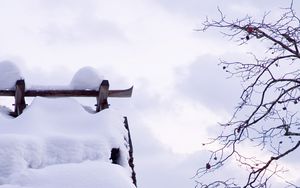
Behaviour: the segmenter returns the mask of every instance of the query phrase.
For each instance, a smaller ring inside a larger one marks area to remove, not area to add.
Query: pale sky
[[[158,187],[153,181],[164,183],[165,179],[151,179],[151,170],[147,171],[146,163],[150,169],[167,163],[166,168],[162,173],[170,173],[170,177],[179,177],[181,172],[188,177],[184,180],[175,180],[167,187],[186,187],[193,184],[192,180],[188,179],[204,160],[202,143],[216,134],[217,123],[227,120],[236,104],[240,93],[240,83],[236,80],[228,80],[221,68],[217,66],[220,58],[227,59],[244,58],[248,51],[261,49],[256,46],[241,47],[225,38],[216,30],[210,30],[206,33],[196,32],[207,15],[213,18],[217,16],[217,7],[220,7],[229,18],[243,17],[247,14],[259,17],[266,11],[273,10],[275,17],[277,8],[288,6],[288,1],[272,0],[212,0],[208,1],[198,0],[44,0],[0,0],[0,60],[11,60],[19,66],[27,82],[34,85],[64,85],[69,83],[76,71],[82,67],[89,66],[94,67],[101,74],[110,81],[111,87],[116,89],[127,88],[134,84],[134,93],[132,99],[110,99],[111,107],[120,110],[123,114],[128,116],[132,131],[136,155],[138,173],[141,177],[141,187]],[[174,169],[181,169],[180,172],[173,172]],[[193,164],[185,159],[194,160]],[[151,159],[158,161],[155,165]],[[139,163],[145,165],[139,168]]]

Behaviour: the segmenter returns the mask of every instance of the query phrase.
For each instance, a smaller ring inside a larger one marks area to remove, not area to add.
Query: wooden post
[[[112,161],[113,164],[117,164],[120,165],[120,149],[118,148],[112,148],[111,153],[110,161],[111,159]]]
[[[15,110],[14,114],[15,116],[19,116],[23,111],[26,107],[25,98],[25,81],[23,80],[17,80],[16,84],[15,97]]]
[[[132,141],[130,131],[127,117],[125,115],[124,120],[124,125],[128,133],[128,137],[129,151],[129,158],[128,163],[131,168],[132,172],[131,178],[132,178],[133,183],[137,188],[136,172],[135,174],[134,166],[133,149]]]
[[[100,83],[99,92],[99,96],[97,98],[97,103],[96,112],[100,112],[100,111],[105,109],[109,107],[107,99],[109,94],[109,84],[108,80],[103,80],[101,84]]]

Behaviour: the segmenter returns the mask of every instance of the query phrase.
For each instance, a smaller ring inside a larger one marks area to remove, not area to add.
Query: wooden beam
[[[130,97],[132,96],[133,86],[131,88],[123,90],[109,90],[108,96],[111,97],[120,97],[118,98],[123,97]]]
[[[15,99],[15,110],[14,114],[15,116],[19,116],[23,111],[26,107],[25,98],[25,84],[24,80],[19,80],[16,82]]]
[[[15,90],[0,90],[0,96],[14,96],[15,94]]]
[[[25,93],[25,97],[34,97],[38,96],[47,97],[98,97],[99,93],[99,90],[56,90],[52,89],[54,90],[26,90]],[[122,98],[123,97],[131,97],[132,95],[133,87],[130,87],[132,88],[121,90],[109,90],[108,93],[108,97],[118,97]],[[0,96],[14,96],[15,94],[15,90],[0,90]]]
[[[96,112],[100,112],[100,111],[105,109],[109,107],[107,99],[108,98],[109,90],[109,84],[108,80],[103,80],[99,87],[99,96],[97,97],[97,101]]]
[[[97,97],[99,93],[97,90],[28,90],[25,92],[25,96],[30,97],[34,97],[38,96],[45,97]]]
[[[34,97],[38,96],[45,97],[97,97],[96,112],[100,112],[100,111],[109,107],[107,97],[116,97],[120,98],[127,97],[132,97],[133,85],[131,88],[122,90],[109,90],[109,84],[108,80],[103,80],[99,87],[99,90],[72,90],[66,89],[54,90],[56,89],[48,90],[39,89],[37,90],[32,89],[30,90],[25,90],[25,80],[19,80],[16,82],[16,86],[15,90],[10,89],[6,90],[0,90],[0,96],[15,96],[15,112],[12,113],[13,116],[17,116],[22,113],[26,106],[25,97]]]

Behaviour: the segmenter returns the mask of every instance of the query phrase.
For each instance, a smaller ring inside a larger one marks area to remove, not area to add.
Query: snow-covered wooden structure
[[[0,90],[0,96],[15,96],[15,111],[11,114],[16,117],[20,115],[26,107],[25,97],[35,97],[39,96],[44,97],[96,97],[97,101],[96,108],[95,112],[100,112],[100,111],[109,107],[108,101],[108,97],[131,97],[132,93],[133,87],[128,89],[120,90],[109,90],[109,84],[108,80],[103,80],[100,85],[98,90],[83,89],[79,90],[65,89],[64,90],[60,89],[46,89],[48,90],[37,89],[25,90],[25,80],[17,80],[16,82],[15,89],[10,89]]]
[[[97,101],[95,113],[99,112],[109,107],[108,98],[113,97],[131,97],[132,93],[133,87],[128,89],[118,90],[109,90],[109,84],[108,80],[103,80],[99,86],[99,90],[83,89],[26,89],[25,84],[25,80],[21,79],[16,81],[15,88],[13,89],[0,89],[0,96],[11,96],[15,98],[15,107],[14,111],[9,115],[16,117],[20,116],[23,112],[27,105],[26,102],[26,97],[35,97],[39,96],[44,97],[96,97]],[[133,158],[133,151],[131,137],[127,117],[124,117],[124,126],[126,129],[128,134],[125,140],[127,142],[129,159],[128,160],[128,164],[131,169],[132,173],[131,177],[134,185],[136,186],[136,177],[134,169]],[[119,164],[120,159],[120,152],[119,148],[111,148],[111,152],[110,159],[114,164]]]

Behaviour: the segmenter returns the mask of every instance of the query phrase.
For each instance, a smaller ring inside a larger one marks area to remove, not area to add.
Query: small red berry
[[[248,26],[247,28],[247,32],[250,33],[251,33],[255,30],[254,29],[252,26]]]

